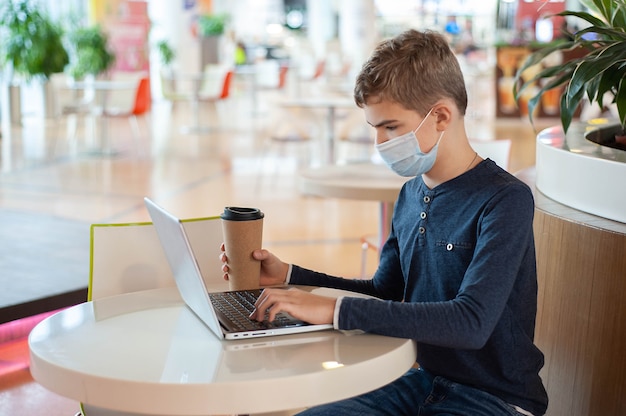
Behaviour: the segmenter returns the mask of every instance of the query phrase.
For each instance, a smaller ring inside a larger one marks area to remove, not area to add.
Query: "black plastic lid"
[[[237,207],[225,207],[224,211],[221,215],[221,218],[225,220],[236,221],[240,221],[255,220],[260,219],[264,217],[264,213],[257,208]]]

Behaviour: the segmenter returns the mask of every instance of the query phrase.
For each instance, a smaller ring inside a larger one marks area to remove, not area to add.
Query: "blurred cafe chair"
[[[161,247],[155,228],[151,222],[131,223],[92,224],[90,230],[90,262],[88,300],[125,293],[162,287],[174,286],[174,279]],[[222,230],[218,215],[209,217],[187,219],[181,220],[199,262],[199,266],[206,281],[217,276],[221,279],[221,263],[214,253],[222,242]]]
[[[216,65],[209,64],[205,68],[200,88],[198,92],[198,97],[199,101],[215,104],[219,102],[227,99],[230,95],[232,80],[234,73],[234,68],[223,65]]]
[[[174,104],[180,101],[190,101],[192,96],[192,88],[185,89],[181,88],[180,83],[176,78],[176,73],[173,71],[169,71],[161,70],[159,74],[161,90],[161,92],[164,98]]]
[[[304,58],[298,65],[298,76],[296,92],[296,96],[311,95],[315,95],[318,91],[319,80],[320,82],[325,74],[326,64],[326,60],[320,59],[309,62]]]
[[[100,115],[105,119],[104,122],[111,118],[125,118],[129,121],[136,147],[138,153],[143,153],[141,145],[141,130],[139,125],[138,118],[147,114],[151,107],[150,79],[146,76],[139,78],[135,87],[127,89],[106,91],[107,97],[101,109]],[[104,140],[109,140],[105,136]]]
[[[294,145],[302,144],[306,146],[304,158],[297,155],[298,165],[302,162],[309,163],[317,149],[313,147],[319,140],[313,138],[321,135],[323,130],[317,110],[304,107],[290,106],[276,113],[274,120],[270,122],[263,145],[261,162],[262,167],[273,148],[279,150],[281,156],[286,156],[286,150],[290,148],[295,149]],[[266,81],[258,87],[262,89],[284,90],[286,86],[290,69],[288,65],[279,65],[277,61],[270,62],[257,74],[260,81],[266,73],[271,72],[274,77],[274,81],[270,83]],[[325,61],[317,61],[314,73],[301,78],[303,73],[298,71],[297,89],[300,89],[300,80],[305,79],[312,82],[323,75]],[[278,107],[280,102],[275,102],[271,104]],[[276,168],[276,164],[272,163],[272,167]],[[298,91],[296,95],[300,95],[301,91]],[[267,87],[274,84],[276,87]],[[269,78],[265,75],[265,79]]]
[[[471,146],[481,157],[493,160],[496,164],[505,170],[509,170],[510,156],[512,144],[512,140],[508,139],[485,140],[477,139],[470,139],[469,141]]]
[[[289,66],[282,64],[276,60],[266,60],[255,63],[255,72],[256,80],[255,84],[256,88],[263,90],[281,90],[285,88]]]
[[[275,88],[280,90],[284,89],[287,81],[288,72],[289,68],[287,65],[281,65],[279,69],[279,74],[278,83]]]
[[[132,223],[92,224],[90,230],[90,265],[88,291],[88,301],[98,300],[105,297],[145,290],[175,286],[175,281],[160,244],[156,230],[151,222]],[[186,219],[182,221],[197,259],[204,279],[209,282],[222,278],[221,262],[214,252],[223,241],[221,224],[219,215],[210,217]],[[80,411],[74,416],[143,416],[133,413],[120,412],[80,403]]]
[[[324,74],[326,66],[326,61],[324,60],[317,60],[315,63],[314,69],[313,73],[309,76],[306,75],[306,73],[303,73],[303,81],[315,81],[320,79]]]
[[[202,114],[210,117],[211,113],[201,113],[201,104],[206,103],[210,104],[213,111],[220,112],[221,108],[218,104],[225,102],[231,96],[231,88],[234,72],[234,68],[228,65],[214,64],[207,64],[201,74],[193,74],[189,75],[196,86],[187,98],[191,104],[193,119],[193,125],[183,127],[183,130],[189,133],[197,133],[206,131],[211,129],[211,126],[202,124],[201,118]],[[181,82],[185,76],[180,74],[181,79],[176,80]]]

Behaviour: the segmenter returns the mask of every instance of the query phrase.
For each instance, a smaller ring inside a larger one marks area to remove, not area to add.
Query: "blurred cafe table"
[[[107,297],[73,306],[47,318],[33,329],[29,337],[31,372],[35,380],[49,390],[87,405],[135,415],[173,415],[184,416],[218,414],[242,414],[275,412],[312,406],[352,397],[385,385],[404,374],[416,361],[416,344],[411,340],[368,334],[330,330],[293,335],[226,341],[218,339],[184,304],[175,286]],[[326,296],[365,296],[339,290],[303,286],[302,289]],[[215,290],[223,288],[223,283],[208,289]]]
[[[300,173],[300,191],[305,194],[326,197],[361,200],[380,201],[379,228],[377,247],[380,249],[386,240],[390,231],[394,205],[400,190],[404,183],[411,178],[402,177],[394,173],[385,165],[381,163],[364,162],[351,164],[325,166],[306,169]]]
[[[336,163],[335,152],[335,145],[336,138],[335,134],[336,114],[336,109],[353,109],[357,107],[354,100],[345,96],[315,96],[313,97],[305,97],[291,98],[280,101],[279,105],[285,108],[315,108],[327,110],[326,122],[327,136],[327,163],[332,164]]]

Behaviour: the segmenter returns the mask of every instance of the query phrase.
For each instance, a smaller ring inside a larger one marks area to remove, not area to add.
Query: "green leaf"
[[[598,96],[598,87],[600,82],[601,76],[599,73],[598,75],[586,83],[585,89],[584,91],[589,101],[589,102],[593,102],[597,100],[601,108],[602,106],[602,96]]]
[[[568,102],[573,100],[586,90],[586,84],[592,81],[598,74],[598,70],[599,64],[594,60],[590,61],[582,61],[576,68],[572,74],[568,87],[566,90],[566,98]]]
[[[532,84],[532,82],[523,83],[520,88],[518,86],[519,81],[522,80],[522,75],[524,71],[533,66],[540,63],[543,59],[552,53],[557,51],[568,50],[573,47],[575,47],[574,43],[570,41],[562,41],[550,46],[536,51],[528,56],[515,74],[515,78],[518,82],[515,82],[513,92],[515,98],[517,99],[522,91]]]
[[[599,83],[597,87],[597,94],[600,99],[604,96],[605,93],[609,92],[615,95],[617,92],[618,87],[621,81],[626,75],[626,60],[620,61],[622,62],[617,62],[602,72]],[[602,105],[602,102],[599,101],[599,104]]]
[[[582,100],[585,91],[581,89],[576,96],[570,97],[569,101],[568,96],[565,94],[562,95],[560,104],[561,112],[561,120],[563,128],[566,133],[571,123],[579,104]]]
[[[534,128],[534,120],[533,113],[541,98],[541,95],[538,94],[531,98],[528,102],[528,116],[530,121]]]
[[[623,129],[626,129],[626,82],[624,76],[620,82],[617,88],[618,92],[615,98],[616,103],[618,111],[619,118]]]
[[[586,21],[593,26],[598,27],[603,27],[607,25],[607,23],[596,17],[586,12],[570,11],[564,11],[556,14],[556,16],[570,16],[577,17]]]
[[[585,34],[591,33],[605,36],[597,40],[587,42],[589,47],[593,48],[597,48],[596,44],[597,45],[603,45],[608,42],[615,41],[622,41],[626,38],[626,34],[624,31],[607,27],[588,27],[578,32],[576,36],[581,37]]]
[[[617,3],[616,7],[612,21],[612,25],[616,27],[626,28],[626,2],[622,2],[618,4]]]

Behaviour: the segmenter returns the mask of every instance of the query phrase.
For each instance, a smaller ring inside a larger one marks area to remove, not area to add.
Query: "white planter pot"
[[[565,136],[560,126],[549,128],[540,132],[537,138],[536,163],[536,186],[539,191],[553,200],[581,211],[618,222],[626,223],[626,187],[623,183],[626,179],[626,151],[600,145],[585,138],[585,133],[600,128],[609,128],[613,125],[605,122],[602,124],[574,124]]]

